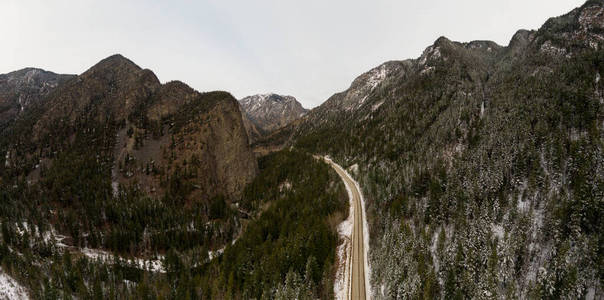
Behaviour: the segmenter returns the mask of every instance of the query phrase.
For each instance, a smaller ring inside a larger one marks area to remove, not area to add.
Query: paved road
[[[347,187],[352,191],[353,208],[354,220],[352,236],[352,242],[353,246],[352,253],[352,268],[351,277],[348,282],[352,284],[351,285],[348,295],[350,299],[366,299],[365,263],[365,257],[363,237],[363,217],[361,198],[361,194],[353,180],[340,166],[328,160],[327,161],[336,171],[342,179]]]

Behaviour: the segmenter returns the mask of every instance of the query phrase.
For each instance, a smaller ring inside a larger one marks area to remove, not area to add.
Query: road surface
[[[348,281],[351,285],[349,289],[348,296],[349,299],[365,299],[369,298],[366,285],[367,284],[366,277],[365,263],[366,257],[363,229],[364,223],[364,217],[361,199],[361,193],[354,181],[340,166],[328,159],[325,159],[335,170],[342,179],[352,194],[353,215],[352,246],[352,272]]]

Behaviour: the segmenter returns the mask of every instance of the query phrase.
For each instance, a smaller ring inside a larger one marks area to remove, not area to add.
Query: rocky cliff
[[[161,84],[152,71],[141,68],[129,60],[119,55],[114,55],[100,62],[82,74],[62,84],[44,96],[44,100],[32,105],[2,138],[6,169],[4,173],[25,175],[31,182],[44,179],[38,168],[52,169],[56,159],[68,153],[78,157],[96,156],[105,170],[112,170],[106,174],[108,180],[112,180],[115,193],[119,186],[140,188],[153,196],[159,197],[170,190],[170,180],[181,180],[186,187],[183,197],[189,201],[221,195],[238,198],[244,186],[253,179],[257,170],[256,162],[248,145],[248,138],[244,128],[238,103],[231,95],[225,92],[200,93],[180,82]]]

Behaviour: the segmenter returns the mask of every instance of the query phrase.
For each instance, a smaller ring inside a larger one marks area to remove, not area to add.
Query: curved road
[[[353,179],[344,171],[344,169],[329,159],[324,160],[331,165],[342,179],[352,194],[353,212],[353,216],[354,220],[352,236],[352,243],[353,247],[352,252],[352,271],[348,281],[350,284],[348,295],[348,299],[365,299],[369,298],[366,285],[365,265],[366,255],[364,247],[364,238],[363,231],[364,217],[361,200],[361,194]]]

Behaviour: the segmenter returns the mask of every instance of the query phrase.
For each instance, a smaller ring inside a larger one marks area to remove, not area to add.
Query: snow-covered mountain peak
[[[268,132],[286,125],[292,121],[305,115],[307,111],[293,96],[280,95],[273,93],[266,93],[249,96],[239,100],[244,118],[244,122],[248,119],[248,134],[253,136],[255,131]],[[250,129],[253,125],[257,128]]]

